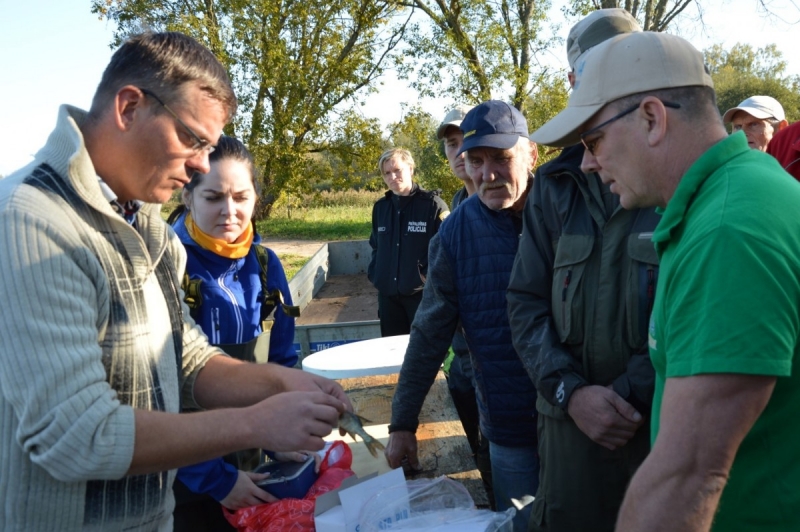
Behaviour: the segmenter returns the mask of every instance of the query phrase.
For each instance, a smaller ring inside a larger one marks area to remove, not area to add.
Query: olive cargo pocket
[[[582,316],[586,302],[584,300],[585,291],[581,287],[588,261],[594,246],[594,236],[588,235],[572,235],[564,234],[558,241],[555,255],[551,301],[554,322],[561,341],[566,344],[578,344],[583,342],[584,333]]]
[[[658,258],[654,245],[651,240],[652,233],[635,233],[628,236],[627,251],[629,260],[628,277],[625,289],[625,298],[627,326],[627,341],[630,347],[637,350],[644,347],[647,337],[647,330],[651,311],[652,311],[658,277]]]

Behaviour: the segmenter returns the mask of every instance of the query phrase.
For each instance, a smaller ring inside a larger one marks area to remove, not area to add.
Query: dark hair
[[[253,156],[241,141],[235,138],[223,135],[219,140],[215,147],[214,151],[209,155],[209,162],[212,163],[230,159],[245,163],[249,171],[252,183],[256,193],[257,203],[260,196],[260,184]],[[185,185],[184,189],[190,193],[201,183],[205,175],[195,171],[189,183]],[[167,219],[167,223],[172,224],[186,211],[186,206],[182,203],[172,211]]]
[[[229,119],[236,113],[237,100],[225,69],[210,50],[189,36],[176,32],[153,33],[147,32],[128,38],[113,55],[104,72],[93,99],[89,117],[97,117],[102,114],[119,89],[127,85],[132,85],[152,91],[168,103],[181,100],[181,87],[190,82],[198,82],[200,89],[212,98],[222,103],[227,110]]]

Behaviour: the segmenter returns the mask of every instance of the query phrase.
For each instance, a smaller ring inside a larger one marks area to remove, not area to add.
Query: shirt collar
[[[664,208],[657,208],[656,212],[663,216],[653,234],[652,238],[659,256],[666,247],[673,233],[682,223],[698,191],[709,177],[721,168],[733,158],[750,152],[744,133],[736,133],[725,138],[711,147],[696,160],[682,177],[672,197]]]
[[[98,182],[102,193],[104,197],[112,206],[113,209],[125,219],[127,223],[128,223],[134,226],[137,214],[144,204],[144,202],[137,200],[129,200],[123,204],[119,203],[117,195],[100,176],[97,176]]]

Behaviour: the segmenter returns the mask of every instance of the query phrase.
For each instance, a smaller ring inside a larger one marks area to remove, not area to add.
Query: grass
[[[269,219],[260,221],[256,224],[258,232],[265,238],[275,238],[330,241],[368,239],[371,231],[371,207],[329,206],[331,207],[314,207],[291,210],[291,216],[273,212]]]
[[[373,204],[380,197],[380,193],[364,191],[346,190],[348,191],[326,191],[290,200],[284,199],[274,203],[270,217],[257,223],[257,230],[263,237],[272,238],[331,241],[368,239],[371,229],[371,212]]]
[[[286,274],[287,280],[291,280],[294,276],[310,259],[310,257],[286,253],[288,254],[277,254],[284,268]]]

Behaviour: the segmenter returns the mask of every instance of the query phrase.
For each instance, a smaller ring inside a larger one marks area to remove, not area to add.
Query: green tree
[[[406,24],[393,22],[399,6],[392,0],[92,0],[92,11],[117,24],[116,41],[143,28],[181,31],[206,44],[227,67],[240,103],[240,111],[226,133],[234,133],[245,141],[263,172],[263,187],[267,197],[261,216],[268,216],[270,201],[285,193],[296,194],[309,190],[316,182],[316,172],[330,178],[320,158],[308,155],[327,152],[334,158],[341,158],[341,168],[352,168],[349,178],[374,164],[375,147],[381,143],[379,131],[370,121],[360,119],[353,109],[359,97],[372,90],[401,39]]]
[[[406,39],[408,50],[401,72],[405,75],[415,72],[418,78],[410,84],[423,96],[451,95],[455,100],[476,103],[490,99],[496,94],[510,90],[512,104],[523,112],[531,89],[531,71],[540,68],[534,63],[537,54],[552,45],[556,40],[544,40],[539,33],[550,5],[548,0],[514,0],[448,0],[400,0],[403,5],[422,12],[425,16],[425,23],[417,23],[410,26]]]
[[[569,92],[566,72],[541,72],[536,79],[535,88],[528,101],[527,108],[527,117],[528,128],[531,133],[535,131],[566,107],[569,97]],[[539,157],[537,165],[543,164],[557,155],[561,150],[539,145],[538,147]]]
[[[800,77],[788,75],[786,71],[786,64],[781,53],[774,44],[757,49],[748,44],[738,43],[726,51],[719,43],[703,51],[713,79],[717,96],[717,104],[721,113],[736,106],[748,97],[756,95],[766,95],[777,99],[783,107],[788,121],[792,122],[800,119]]]

